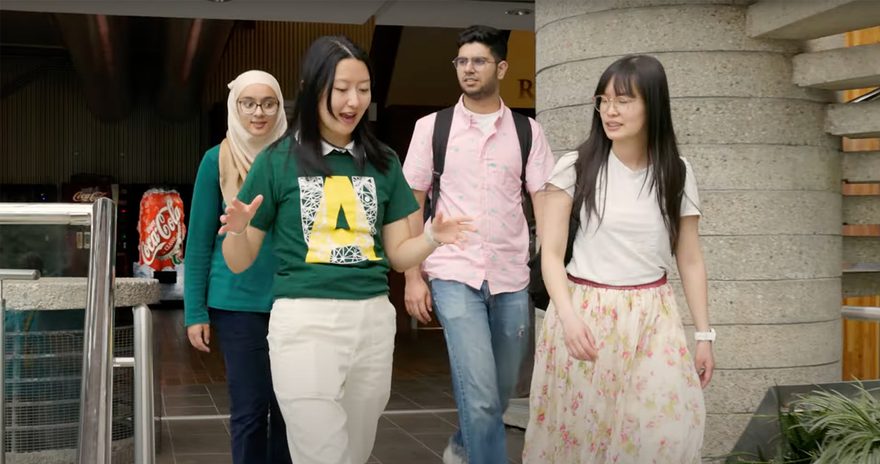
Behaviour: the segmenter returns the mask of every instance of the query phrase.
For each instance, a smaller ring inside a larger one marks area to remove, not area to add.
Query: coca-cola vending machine
[[[180,194],[176,190],[155,188],[146,191],[141,198],[138,224],[139,246],[139,258],[134,270],[134,277],[156,278],[160,281],[161,300],[183,300],[183,290],[184,243],[186,234],[186,228],[184,220],[184,204]]]
[[[89,261],[91,233],[89,226],[69,226],[66,235],[65,245],[67,257],[66,264],[61,274],[70,277],[87,277]],[[70,183],[62,183],[62,189],[61,202],[86,203],[92,203],[100,198],[108,198],[115,200],[113,180],[109,178],[91,177],[90,178],[74,177]]]

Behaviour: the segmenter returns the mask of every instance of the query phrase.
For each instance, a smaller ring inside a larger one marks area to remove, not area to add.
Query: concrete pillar
[[[603,70],[616,59],[629,53],[649,53],[663,62],[669,78],[674,122],[681,149],[695,169],[703,201],[701,231],[710,284],[710,318],[719,335],[715,350],[718,367],[712,385],[705,391],[708,415],[704,457],[728,454],[766,391],[772,385],[831,382],[840,380],[841,340],[841,217],[839,140],[824,134],[825,94],[793,86],[791,57],[800,51],[795,42],[751,39],[746,34],[747,0],[536,0],[537,61],[537,114],[557,155],[573,149],[586,138],[594,113],[588,101]],[[679,288],[679,305],[687,307]]]

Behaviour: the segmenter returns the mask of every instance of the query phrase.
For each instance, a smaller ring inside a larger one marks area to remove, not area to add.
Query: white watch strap
[[[433,230],[432,224],[427,224],[424,229],[424,235],[427,242],[431,245],[435,247],[440,247],[445,244],[435,239],[433,235]]]
[[[701,331],[694,332],[694,339],[697,341],[707,341],[714,342],[716,338],[716,333],[714,328],[710,328],[708,332],[699,332]]]

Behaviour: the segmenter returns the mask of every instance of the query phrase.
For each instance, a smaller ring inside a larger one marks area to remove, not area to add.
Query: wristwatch
[[[714,328],[710,328],[709,331],[703,332],[698,331],[694,332],[694,339],[697,341],[705,341],[714,342],[716,338],[716,333]]]

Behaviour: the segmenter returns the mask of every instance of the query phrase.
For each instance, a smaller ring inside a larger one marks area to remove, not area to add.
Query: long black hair
[[[671,250],[675,253],[679,229],[679,220],[686,170],[679,153],[671,115],[667,77],[662,65],[656,58],[645,55],[629,55],[617,60],[608,67],[599,79],[594,95],[602,95],[609,82],[613,79],[615,94],[633,97],[640,95],[645,101],[647,136],[647,152],[650,177],[649,189],[656,188],[657,200],[670,240]],[[579,211],[586,205],[587,223],[594,215],[601,224],[605,209],[604,203],[600,213],[597,204],[596,186],[600,175],[604,176],[603,188],[607,190],[607,165],[612,143],[605,133],[600,115],[594,114],[589,138],[578,147],[578,158],[575,164],[577,183],[573,203],[573,211]]]
[[[300,76],[301,82],[287,133],[276,144],[286,138],[290,139],[290,154],[297,159],[301,171],[308,174],[330,175],[330,169],[323,157],[321,146],[319,104],[325,104],[329,113],[334,117],[331,102],[332,90],[337,64],[344,59],[357,59],[365,64],[372,82],[373,73],[369,58],[366,52],[344,36],[323,36],[313,42],[304,56]],[[362,169],[364,161],[368,162],[381,172],[386,173],[389,166],[389,158],[394,152],[373,135],[365,118],[361,118],[352,134],[352,139],[355,143],[356,150],[363,152],[356,157]],[[326,101],[320,101],[323,94]]]

